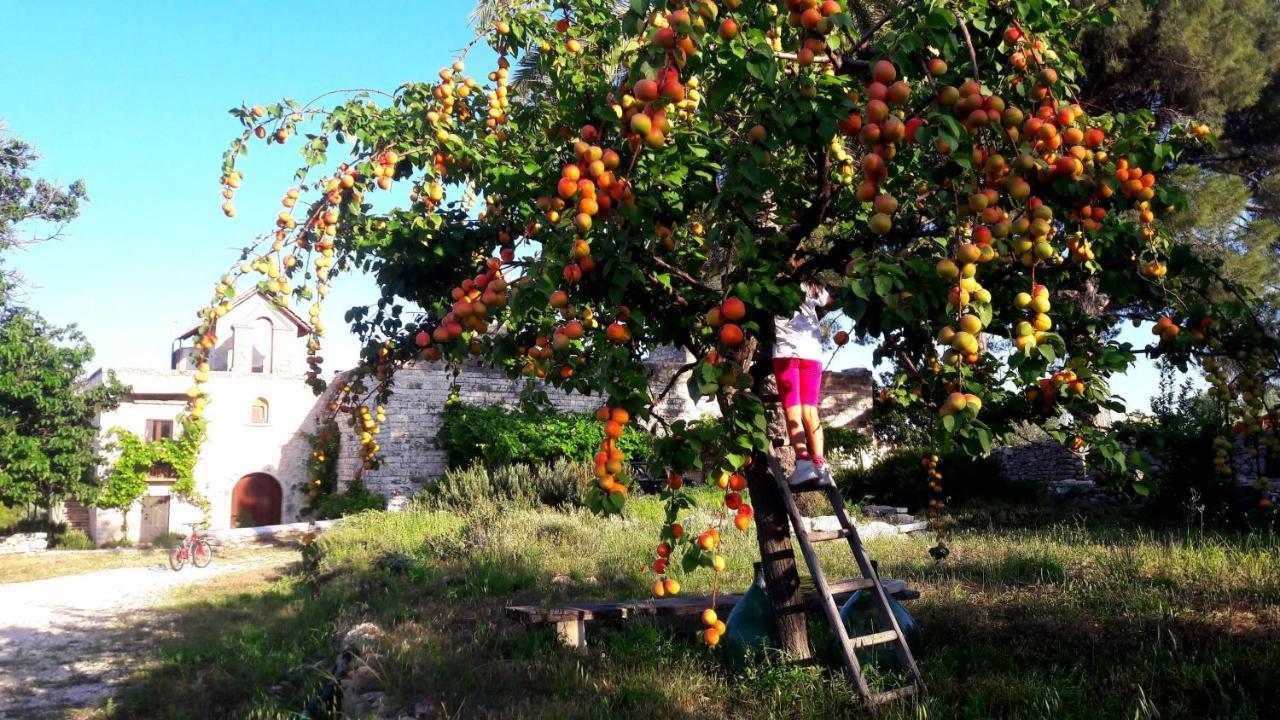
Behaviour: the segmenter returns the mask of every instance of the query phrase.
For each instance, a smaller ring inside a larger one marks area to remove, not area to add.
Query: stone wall
[[[1000,462],[1003,475],[1012,481],[1041,483],[1047,485],[1064,482],[1075,482],[1087,480],[1088,476],[1084,454],[1073,451],[1056,441],[1047,440],[1000,448],[993,451],[993,456]]]
[[[429,482],[444,473],[446,464],[443,450],[435,443],[441,415],[455,377],[439,364],[409,365],[397,373],[393,394],[387,404],[387,419],[378,435],[383,454],[380,468],[363,473],[366,487],[387,497],[391,508],[399,508]],[[690,421],[719,414],[714,401],[693,401],[687,390],[687,371],[671,382],[688,360],[681,352],[669,350],[651,355],[646,363],[652,396],[661,398],[654,407],[668,423],[678,419]],[[822,411],[832,426],[862,427],[872,402],[872,379],[869,370],[829,372],[824,379]],[[479,406],[501,405],[514,407],[528,380],[508,378],[503,371],[468,363],[456,378],[460,401]],[[601,405],[600,397],[566,394],[546,386],[549,402],[562,412],[592,412]],[[358,465],[358,450],[355,438],[345,431],[337,475],[344,480],[353,477]]]

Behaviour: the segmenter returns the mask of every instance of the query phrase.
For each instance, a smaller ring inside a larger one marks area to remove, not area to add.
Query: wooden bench
[[[509,606],[504,609],[507,616],[530,626],[554,624],[559,641],[581,652],[586,651],[586,622],[598,620],[623,620],[641,616],[674,617],[699,615],[710,606],[725,618],[742,598],[743,594],[721,594],[712,607],[709,597],[684,597],[606,602],[588,602],[546,607],[534,605]],[[842,603],[856,591],[871,586],[865,578],[832,583],[830,588],[837,603]],[[911,600],[919,597],[919,592],[908,588],[904,581],[885,579],[882,583],[887,593],[899,600]],[[805,592],[805,609],[819,609],[819,599],[811,588]]]

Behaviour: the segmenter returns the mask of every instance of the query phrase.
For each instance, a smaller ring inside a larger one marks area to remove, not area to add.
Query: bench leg
[[[556,623],[556,634],[561,643],[580,652],[586,652],[585,621],[581,620],[569,620]]]

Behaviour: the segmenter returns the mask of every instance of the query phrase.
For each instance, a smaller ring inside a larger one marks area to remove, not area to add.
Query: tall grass
[[[559,647],[550,629],[525,629],[503,618],[504,604],[646,596],[661,513],[657,500],[637,497],[622,517],[601,518],[575,508],[557,510],[514,503],[476,503],[473,507],[361,513],[320,538],[310,581],[293,578],[233,601],[187,607],[210,621],[223,617],[216,633],[181,639],[119,698],[112,717],[201,717],[196,708],[216,706],[242,717],[296,711],[325,679],[337,635],[360,621],[376,621],[388,631],[378,668],[384,690],[405,708],[429,699],[448,717],[647,718],[830,718],[860,713],[847,684],[828,654],[816,665],[798,665],[775,658],[735,671],[696,640],[695,627],[640,620],[591,627],[587,656]],[[1277,537],[1150,531],[1119,520],[1082,517],[956,529],[949,560],[936,564],[926,554],[931,538],[877,539],[867,544],[885,576],[906,579],[924,595],[907,606],[922,626],[926,646],[919,659],[930,691],[919,704],[897,704],[884,715],[891,718],[993,718],[1271,717],[1273,681],[1280,669],[1280,583]],[[757,552],[751,531],[724,534],[729,568],[720,580],[727,591],[746,588]],[[830,542],[819,549],[830,577],[856,573],[848,552]],[[158,691],[196,693],[202,702],[163,708],[145,704]],[[704,571],[682,579],[687,594],[707,593],[712,578]],[[811,637],[820,651],[830,642],[816,616]],[[254,607],[270,612],[270,623],[250,626]]]

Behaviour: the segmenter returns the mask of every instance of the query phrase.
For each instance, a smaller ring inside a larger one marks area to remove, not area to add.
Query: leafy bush
[[[1163,366],[1157,394],[1151,399],[1152,415],[1115,423],[1114,431],[1121,442],[1135,449],[1145,460],[1150,481],[1132,488],[1151,487],[1151,491],[1139,493],[1152,513],[1171,519],[1196,519],[1215,524],[1229,524],[1239,520],[1254,503],[1247,501],[1257,496],[1238,488],[1236,476],[1216,473],[1214,462],[1214,439],[1221,435],[1233,439],[1236,435],[1228,429],[1228,420],[1221,406],[1197,390],[1189,381],[1176,385],[1171,367]]]
[[[858,460],[864,452],[872,449],[873,443],[868,435],[858,430],[850,428],[824,427],[823,431],[825,450],[825,455],[831,460]]]
[[[838,472],[836,476],[837,483],[849,501],[867,501],[922,510],[931,496],[922,460],[933,450],[919,447],[906,447],[897,449],[883,456],[868,468],[851,467]],[[941,454],[939,468],[942,475],[943,495],[949,505],[957,505],[974,498],[1033,498],[1039,489],[1028,483],[1017,483],[1004,478],[998,461],[991,457],[974,459],[957,452]]]
[[[50,532],[49,539],[49,547],[65,550],[86,550],[95,549],[96,545],[83,530],[76,528],[67,528],[61,525],[60,529]]]
[[[463,508],[498,501],[529,505],[580,505],[583,493],[592,475],[590,465],[563,458],[537,466],[517,463],[491,468],[477,460],[462,468],[452,468],[423,491],[421,498],[429,506]]]
[[[26,516],[26,512],[24,508],[20,507],[10,507],[0,502],[0,535],[12,532],[17,532],[17,527],[23,520]]]
[[[337,518],[369,510],[384,510],[386,506],[386,498],[380,494],[370,491],[364,487],[362,482],[355,480],[349,484],[344,492],[324,496],[318,499],[314,507],[315,518],[320,520]]]
[[[514,410],[500,405],[480,407],[452,401],[446,407],[441,419],[442,424],[437,439],[451,468],[460,468],[479,460],[490,467],[523,463],[551,462],[564,458],[585,461],[595,455],[604,436],[602,424],[589,413],[561,413],[543,408],[526,408]],[[631,458],[646,458],[650,455],[651,435],[629,425],[617,444]]]

